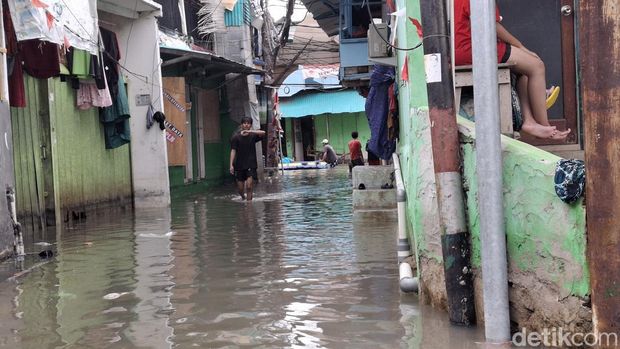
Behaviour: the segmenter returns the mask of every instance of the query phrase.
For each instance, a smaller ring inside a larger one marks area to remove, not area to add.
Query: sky
[[[286,14],[286,8],[287,0],[268,0],[268,8],[275,22]],[[300,0],[296,0],[295,10],[291,19],[296,22],[303,20],[304,17],[307,11],[303,5]]]

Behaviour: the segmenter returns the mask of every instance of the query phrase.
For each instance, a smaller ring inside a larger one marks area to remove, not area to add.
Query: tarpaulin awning
[[[343,90],[332,92],[315,92],[304,94],[298,94],[293,97],[287,98],[281,98],[279,107],[283,118],[297,118],[307,116],[311,116],[329,113],[331,114],[350,113],[355,113],[365,111],[365,99],[354,90]]]
[[[220,77],[228,73],[251,74],[262,74],[264,71],[221,57],[211,53],[192,50],[187,50],[179,48],[160,47],[160,54],[163,61],[162,65],[162,69],[169,68],[175,66],[180,67],[185,75],[192,74],[204,74],[205,78],[214,77]]]

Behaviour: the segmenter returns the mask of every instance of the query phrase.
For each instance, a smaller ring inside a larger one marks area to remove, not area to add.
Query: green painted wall
[[[58,79],[40,80],[25,76],[26,95],[28,108],[11,108],[13,122],[16,126],[13,131],[16,144],[14,151],[16,162],[15,171],[17,182],[18,210],[22,213],[33,212],[38,203],[43,209],[45,198],[43,191],[48,192],[48,200],[53,199],[63,209],[81,210],[86,207],[115,202],[129,202],[132,196],[130,157],[129,145],[111,150],[105,150],[103,130],[98,117],[98,109],[78,110],[75,106],[76,101],[75,90]],[[45,149],[45,155],[52,161],[47,166],[42,160],[42,144],[49,144]],[[39,190],[38,200],[36,194]]]
[[[43,201],[45,188],[44,182],[45,176],[42,166],[42,147],[44,134],[41,116],[39,110],[45,111],[47,107],[47,99],[46,90],[42,85],[45,81],[25,77],[25,91],[28,103],[26,108],[11,108],[11,118],[13,138],[17,212],[20,216],[33,214],[38,216],[40,211],[45,210]],[[52,176],[51,170],[47,176]]]
[[[332,146],[338,154],[348,153],[348,143],[351,139],[351,132],[358,131],[360,140],[364,146],[366,142],[370,137],[370,131],[367,119],[363,111],[358,113],[335,114],[326,114],[314,116],[315,136],[315,149],[320,150],[323,148],[321,141],[327,138]],[[326,125],[329,121],[329,127]]]
[[[206,160],[205,165],[205,173],[206,175],[205,180],[210,181],[220,181],[228,172],[228,166],[225,166],[226,160],[230,158],[226,154],[226,150],[230,151],[230,149],[226,149],[225,145],[226,143],[222,142],[220,143],[205,143],[205,156]]]
[[[126,200],[132,197],[130,154],[129,145],[106,151],[103,134],[103,128],[99,120],[98,109],[78,110],[75,106],[75,90],[71,89],[69,85],[56,78],[48,80],[49,92],[54,98],[50,105],[50,120],[52,127],[53,157],[55,188],[63,208],[95,204],[99,202]]]
[[[182,186],[185,184],[185,166],[178,165],[180,166],[168,166],[168,170],[170,187],[172,188]]]
[[[507,238],[507,251],[511,266],[517,270],[534,272],[538,278],[554,282],[566,293],[577,296],[589,295],[589,274],[586,261],[585,210],[582,200],[570,205],[563,202],[556,196],[553,179],[557,162],[560,158],[552,154],[518,141],[503,137],[503,173],[505,226]],[[464,183],[465,183],[468,220],[472,241],[472,266],[481,268],[479,218],[477,195],[478,186],[475,171],[476,164],[474,138],[471,134],[462,146]],[[474,132],[474,124],[465,120],[459,120],[462,128]]]

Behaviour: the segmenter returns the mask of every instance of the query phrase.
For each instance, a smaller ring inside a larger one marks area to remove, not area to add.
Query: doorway
[[[497,0],[497,5],[502,16],[502,24],[530,50],[538,54],[545,64],[547,86],[555,85],[561,88],[560,96],[554,105],[548,110],[550,123],[561,130],[571,128],[571,132],[565,141],[543,140],[522,134],[522,141],[535,145],[579,144],[579,114],[577,106],[577,97],[575,47],[575,18],[573,0],[522,0],[518,1],[504,0]]]

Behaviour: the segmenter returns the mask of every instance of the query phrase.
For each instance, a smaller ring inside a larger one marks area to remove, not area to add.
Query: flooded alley
[[[396,220],[352,214],[350,181],[345,167],[332,170],[293,171],[258,185],[254,202],[247,204],[238,199],[232,184],[202,191],[174,193],[171,209],[89,217],[73,227],[34,238],[36,245],[31,245],[28,267],[40,262],[27,272],[0,283],[0,345],[13,348],[187,348],[475,348],[484,335],[479,330],[451,327],[445,314],[418,304],[417,295],[400,293],[398,286],[398,268],[396,260]],[[7,261],[0,270],[7,277],[19,272],[14,261]],[[51,248],[55,256],[47,261],[38,260],[38,251]]]

